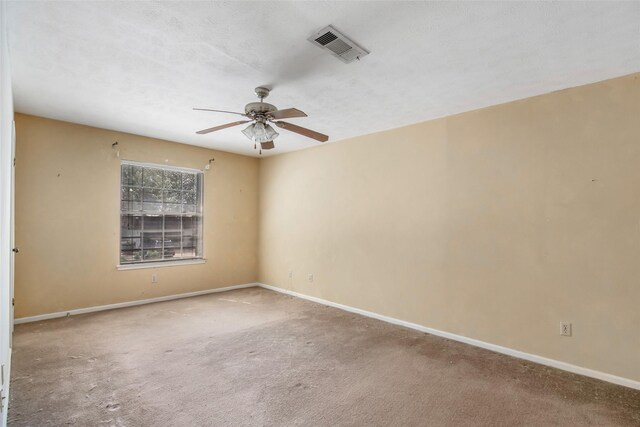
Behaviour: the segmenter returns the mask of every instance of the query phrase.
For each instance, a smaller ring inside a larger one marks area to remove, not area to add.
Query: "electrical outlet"
[[[314,279],[314,275],[313,274],[309,274],[308,277],[308,281],[311,283],[313,283]]]
[[[293,271],[291,270],[289,270],[288,275],[289,278],[291,279],[293,276]]]
[[[151,283],[158,283],[157,276],[156,272],[155,274],[154,272],[151,276]]]
[[[560,335],[565,336],[571,336],[572,334],[572,326],[570,322],[560,322]]]

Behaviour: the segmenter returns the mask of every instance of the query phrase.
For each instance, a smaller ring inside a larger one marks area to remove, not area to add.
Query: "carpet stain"
[[[19,325],[15,329],[9,420],[9,426],[110,425],[135,426],[182,425],[249,426],[361,426],[408,426],[427,425],[450,426],[576,425],[585,426],[640,426],[640,391],[584,377],[350,313],[255,287],[217,294]]]

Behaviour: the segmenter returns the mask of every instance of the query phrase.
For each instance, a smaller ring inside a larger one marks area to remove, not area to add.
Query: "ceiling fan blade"
[[[203,111],[216,112],[227,113],[231,114],[235,114],[243,116],[246,116],[246,114],[242,113],[234,112],[223,110],[206,109],[202,108],[193,108],[193,110]]]
[[[205,134],[209,133],[223,129],[251,122],[251,120],[246,120],[242,121],[239,121],[225,124],[206,129],[195,132],[198,134]]]
[[[280,121],[278,122],[272,122],[279,127],[302,135],[322,142],[326,142],[329,138],[328,136],[312,130],[292,124],[285,122]]]
[[[261,148],[265,150],[272,149],[275,147],[273,140],[269,141],[268,141],[261,143]]]
[[[307,117],[307,114],[302,111],[295,108],[288,108],[290,109],[285,109],[273,111],[268,113],[272,118],[276,119],[280,119],[300,117]]]

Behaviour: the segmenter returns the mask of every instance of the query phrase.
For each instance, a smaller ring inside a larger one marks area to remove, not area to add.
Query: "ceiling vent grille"
[[[349,63],[356,59],[360,59],[370,53],[358,45],[331,26],[327,26],[320,31],[310,37],[308,40],[314,44],[322,48],[330,51],[335,56],[345,63]]]

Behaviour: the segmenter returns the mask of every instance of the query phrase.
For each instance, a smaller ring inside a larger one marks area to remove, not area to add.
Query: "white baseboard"
[[[19,324],[57,318],[100,311],[141,305],[184,298],[258,286],[263,288],[347,311],[386,322],[482,348],[577,374],[598,379],[615,384],[635,389],[640,390],[640,382],[622,377],[578,366],[568,363],[485,342],[401,320],[311,296],[286,289],[260,283],[249,283],[233,286],[159,297],[99,306],[90,307],[15,319],[14,323]]]
[[[146,299],[105,305],[70,310],[27,317],[18,318],[14,320],[14,324],[19,324],[39,321],[69,316],[94,312],[121,308],[141,305],[190,297],[239,289],[260,286],[256,283],[249,283],[237,285],[179,294],[170,295]]]
[[[640,390],[640,382],[606,373],[578,366],[568,363],[485,342],[401,320],[360,309],[337,303],[285,289],[269,285],[258,283],[257,285],[263,288],[300,298],[379,320],[460,342],[544,365],[581,375],[594,378],[619,385],[635,389]]]

